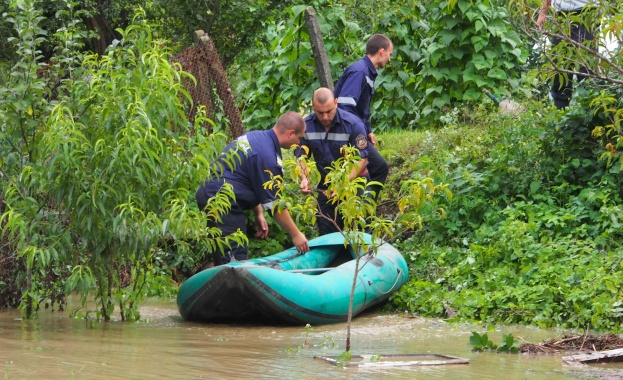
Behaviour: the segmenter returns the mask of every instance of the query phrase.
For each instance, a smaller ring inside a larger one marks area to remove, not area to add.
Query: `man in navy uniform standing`
[[[270,179],[270,172],[274,175],[283,175],[281,148],[287,149],[298,143],[305,133],[305,124],[302,116],[295,112],[288,112],[280,117],[272,129],[264,131],[251,131],[239,137],[226,147],[222,154],[231,153],[233,149],[238,149],[235,168],[231,168],[223,161],[219,167],[217,175],[206,180],[196,193],[196,199],[200,209],[209,212],[206,208],[209,199],[215,196],[225,182],[232,184],[235,199],[231,199],[231,208],[220,222],[210,221],[208,226],[220,228],[223,237],[230,235],[239,229],[246,234],[246,219],[244,211],[252,209],[255,215],[257,230],[256,237],[265,238],[268,234],[268,227],[264,215],[264,210],[272,211],[273,202],[276,198],[274,190],[264,189],[263,184]],[[300,253],[309,251],[308,240],[295,224],[287,210],[281,212],[275,211],[273,216],[277,222],[291,237],[294,245]],[[231,248],[224,252],[218,251],[214,252],[214,265],[225,264],[232,261],[248,260],[248,247],[239,245],[235,242],[231,242]]]
[[[374,87],[374,82],[377,76],[377,69],[385,67],[390,60],[393,49],[393,44],[390,39],[381,34],[374,34],[368,41],[366,45],[366,55],[360,60],[349,66],[339,79],[334,90],[334,94],[338,102],[338,106],[358,116],[364,123],[369,143],[368,150],[368,169],[371,180],[384,184],[388,174],[389,168],[387,163],[376,148],[376,139],[371,126],[370,115],[370,107],[372,98],[375,92]],[[370,189],[376,193],[375,199],[377,199],[382,186],[375,186]]]
[[[366,167],[368,163],[368,151],[369,147],[364,124],[356,115],[338,108],[338,103],[330,89],[322,87],[313,92],[312,107],[314,112],[305,118],[306,132],[300,143],[301,147],[307,147],[310,155],[314,158],[317,168],[321,175],[321,180],[318,186],[318,202],[320,210],[323,216],[316,218],[319,235],[336,232],[344,227],[341,215],[335,215],[336,205],[330,202],[326,191],[328,186],[324,184],[328,172],[327,167],[342,156],[341,148],[346,145],[350,145],[359,149],[361,159],[358,163],[357,168],[350,173],[350,179],[360,176],[368,176]],[[302,175],[300,187],[303,194],[309,194],[312,190],[306,177]],[[296,151],[297,156],[305,155],[305,151],[301,148]],[[333,224],[333,219],[337,225]]]
[[[571,20],[568,31],[570,40],[582,45],[583,41],[590,41],[594,40],[593,30],[595,26],[577,21],[572,18],[578,16],[585,12],[598,12],[595,7],[594,0],[544,0],[536,23],[541,29],[545,22],[549,8],[552,6],[556,12],[556,16],[563,17],[571,17]],[[554,105],[559,109],[563,109],[569,106],[573,91],[573,78],[567,74],[563,73],[555,74],[551,86],[550,92]],[[552,44],[554,48],[564,40],[557,36],[552,38]],[[590,68],[583,66],[579,68],[581,74],[589,74]],[[577,79],[579,83],[587,76],[578,74]],[[568,69],[567,65],[563,62],[556,62],[564,69]],[[589,20],[593,17],[585,17]]]

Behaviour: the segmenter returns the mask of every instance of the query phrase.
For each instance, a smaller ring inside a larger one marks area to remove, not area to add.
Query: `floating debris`
[[[584,350],[597,351],[610,350],[623,348],[623,339],[614,334],[606,334],[599,336],[595,336],[588,334],[577,335],[569,334],[564,334],[559,338],[555,338],[544,341],[538,344],[524,343],[519,347],[520,352],[525,353],[555,353],[563,351],[586,351]]]

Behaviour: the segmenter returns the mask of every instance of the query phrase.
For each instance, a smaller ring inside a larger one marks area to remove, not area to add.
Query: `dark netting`
[[[193,75],[196,80],[196,84],[188,78],[183,78],[183,85],[192,97],[193,105],[188,105],[187,112],[188,120],[193,124],[199,106],[205,106],[207,116],[221,127],[232,139],[244,133],[244,127],[223,67],[211,38],[202,31],[195,31],[195,45],[187,48],[181,53],[170,58],[171,63],[179,63],[185,71]],[[211,130],[211,124],[203,126]]]

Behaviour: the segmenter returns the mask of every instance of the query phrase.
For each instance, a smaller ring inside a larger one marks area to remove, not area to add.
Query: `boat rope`
[[[394,283],[389,290],[385,292],[379,289],[372,280],[368,280],[368,285],[369,285],[375,288],[379,293],[383,294],[387,294],[391,292],[392,292],[398,281],[401,277],[402,272],[403,272],[401,268],[398,268],[397,270],[398,274]]]
[[[305,254],[305,252],[301,253],[302,252],[297,252],[297,253],[291,256],[284,258],[276,260],[272,260],[263,262],[256,263],[256,265],[261,266],[268,266],[272,267],[276,269],[282,269],[279,267],[277,267],[277,264],[289,261],[297,257],[301,256]]]

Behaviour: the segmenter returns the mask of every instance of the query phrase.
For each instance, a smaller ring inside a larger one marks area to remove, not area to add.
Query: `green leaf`
[[[432,94],[433,93],[441,94],[443,90],[443,87],[441,86],[437,86],[435,87],[427,88],[425,92],[427,96]]]
[[[475,25],[475,29],[477,32],[486,27],[485,23],[481,20],[476,20]]]
[[[308,7],[307,5],[296,5],[292,7],[292,13],[294,17],[298,17],[301,13],[305,12]]]
[[[489,77],[501,80],[506,80],[507,78],[506,72],[504,70],[497,68],[491,68],[488,72],[487,74]]]

